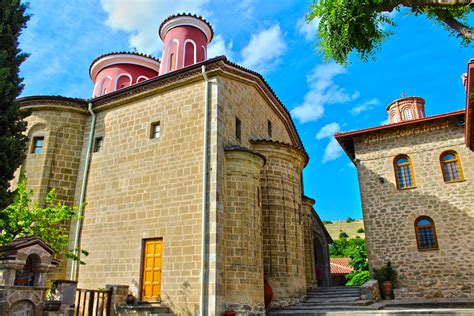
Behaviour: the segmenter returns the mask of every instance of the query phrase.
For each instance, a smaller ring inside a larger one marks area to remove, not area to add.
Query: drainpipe
[[[85,196],[88,177],[90,165],[90,161],[93,143],[95,130],[96,120],[96,116],[92,109],[92,103],[88,103],[88,110],[90,113],[92,118],[88,144],[85,165],[84,170],[80,197],[79,206],[78,218],[76,224],[74,241],[73,246],[73,252],[79,259],[81,254],[78,248],[80,241],[80,236],[82,225],[82,219],[84,208]],[[78,266],[78,260],[72,260],[71,269],[71,280],[77,280]]]
[[[200,303],[200,315],[203,316],[205,315],[205,291],[207,282],[205,282],[205,273],[206,255],[207,245],[206,241],[207,233],[207,183],[208,178],[207,174],[208,170],[207,162],[208,154],[208,121],[209,99],[209,95],[208,91],[209,85],[208,78],[206,74],[206,69],[204,65],[202,65],[202,74],[205,82],[204,95],[204,144],[203,163],[202,202],[202,250],[201,255],[202,259],[201,266],[201,280]]]

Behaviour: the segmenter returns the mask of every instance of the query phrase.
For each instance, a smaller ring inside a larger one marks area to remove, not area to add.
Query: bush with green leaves
[[[396,281],[398,274],[393,268],[390,261],[388,261],[385,266],[382,267],[378,269],[374,268],[373,270],[374,278],[375,279],[381,282],[387,281],[391,281],[393,283]]]
[[[341,231],[339,235],[339,237],[340,239],[349,238],[349,236],[346,232],[342,231]]]
[[[359,228],[357,231],[357,233],[363,233],[366,231],[362,228]]]
[[[322,220],[323,224],[333,224],[333,222],[328,220],[323,220],[323,222]]]
[[[12,203],[1,211],[0,228],[0,245],[4,245],[22,237],[38,236],[54,250],[57,254],[65,256],[74,260],[80,260],[68,247],[69,237],[69,223],[73,218],[77,219],[77,208],[68,206],[55,201],[55,189],[49,191],[45,199],[45,206],[43,207],[37,202],[33,202],[31,198],[32,191],[27,189],[27,182],[26,177],[21,177],[14,194]],[[80,250],[84,257],[88,255],[88,251]],[[81,260],[80,264],[85,264]]]
[[[355,221],[355,219],[351,217],[348,217],[346,220],[347,223],[350,223]]]

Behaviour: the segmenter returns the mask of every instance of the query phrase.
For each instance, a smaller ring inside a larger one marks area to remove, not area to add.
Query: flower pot
[[[44,300],[43,310],[46,311],[57,311],[60,309],[61,305],[61,301],[53,300],[45,301]]]
[[[267,308],[270,304],[272,300],[273,296],[273,292],[271,287],[265,279],[264,281],[264,298],[265,308]]]
[[[391,281],[385,281],[383,282],[382,283],[382,292],[384,296],[385,299],[392,299],[393,297],[393,285]]]
[[[226,316],[235,316],[236,314],[237,313],[233,310],[226,310],[224,314]]]
[[[135,303],[135,299],[134,295],[130,294],[128,294],[126,300],[126,304],[129,305],[133,305]]]

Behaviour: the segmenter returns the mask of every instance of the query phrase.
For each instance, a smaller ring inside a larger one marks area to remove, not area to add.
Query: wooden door
[[[145,240],[144,245],[143,263],[142,278],[142,291],[141,295],[143,301],[155,301],[160,299],[161,289],[161,282],[162,260],[162,239],[154,239],[152,240]]]

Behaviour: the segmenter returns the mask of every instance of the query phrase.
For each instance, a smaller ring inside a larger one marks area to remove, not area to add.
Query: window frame
[[[43,135],[39,136],[33,136],[32,139],[31,148],[30,153],[35,155],[39,155],[43,154],[43,152],[45,145],[45,136],[41,136]],[[38,140],[42,140],[41,152],[40,153],[36,153],[36,148],[37,148],[36,144]]]
[[[398,191],[399,190],[403,190],[412,189],[416,188],[416,184],[414,171],[413,164],[411,159],[408,155],[404,154],[400,154],[395,157],[393,161],[393,164],[395,176]],[[411,186],[401,187],[400,185],[400,181],[398,171],[399,163],[398,165],[398,160],[404,158],[408,160],[408,163],[403,163],[409,166],[412,185]]]
[[[104,143],[104,137],[102,136],[97,136],[94,138],[94,142],[93,151],[94,153],[98,153],[102,152],[103,147]],[[100,146],[99,144],[100,142]]]
[[[241,120],[237,117],[235,119],[235,136],[238,141],[241,141],[242,139],[242,124]]]
[[[439,245],[436,232],[436,226],[434,221],[431,217],[424,215],[416,218],[414,222],[415,233],[416,237],[417,247],[419,251],[428,251],[439,250]],[[421,228],[427,227],[432,228],[434,241],[435,241],[435,246],[436,247],[422,248],[420,244],[419,231],[420,227],[418,224],[418,223],[423,220],[427,220],[432,224],[428,225],[425,225],[421,226]]]
[[[460,156],[456,151],[452,150],[448,150],[442,152],[439,157],[441,172],[443,179],[444,183],[452,183],[465,181],[465,178],[463,172]],[[447,162],[451,162],[456,161],[460,177],[459,179],[451,180],[447,180],[444,168],[443,168],[446,163],[447,165],[447,163],[444,159],[443,160],[444,156],[449,155],[449,154],[454,155],[455,159]]]
[[[154,140],[158,140],[162,137],[161,134],[162,134],[161,121],[158,120],[151,123],[150,130],[150,139]],[[155,127],[158,126],[160,127],[159,135],[157,138],[156,135]]]
[[[267,134],[270,139],[272,139],[273,131],[272,123],[271,120],[267,120]]]

